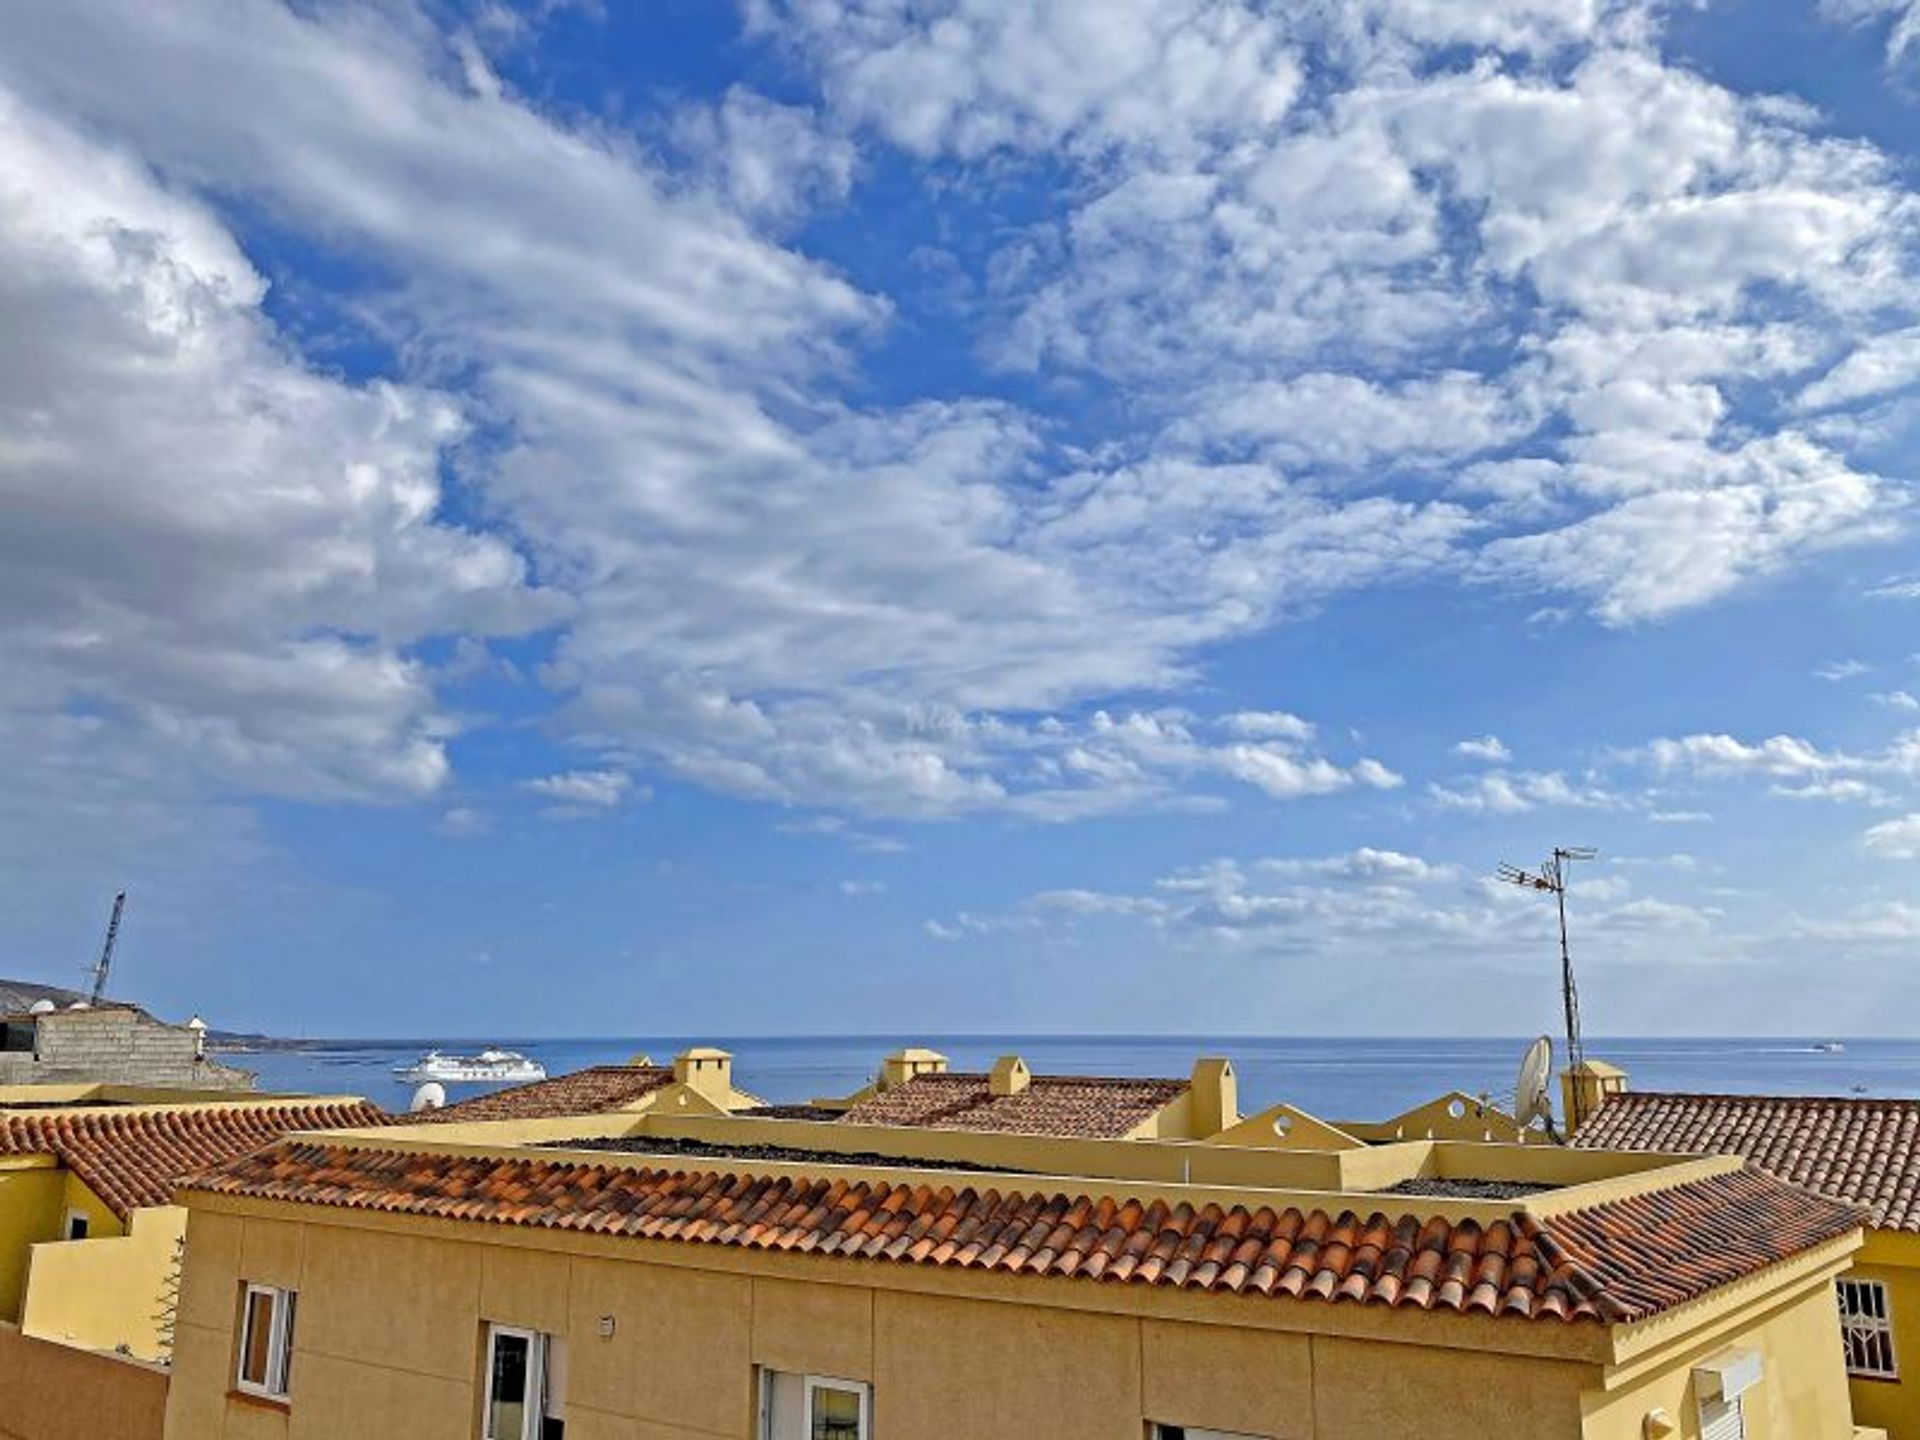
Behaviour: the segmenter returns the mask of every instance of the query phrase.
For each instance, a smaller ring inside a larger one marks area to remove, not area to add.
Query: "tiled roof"
[[[126,1108],[0,1113],[0,1154],[53,1154],[123,1220],[136,1209],[171,1203],[174,1184],[182,1176],[231,1159],[283,1138],[290,1132],[387,1124],[392,1116],[365,1101],[213,1105],[189,1108]]]
[[[1185,1080],[1050,1076],[1033,1076],[1024,1091],[1008,1096],[993,1096],[986,1074],[947,1072],[923,1074],[856,1104],[842,1117],[845,1123],[1038,1134],[1069,1137],[1116,1138],[1124,1136],[1188,1090]]]
[[[1920,1232],[1920,1101],[1840,1098],[1805,1098],[1626,1092],[1610,1096],[1576,1136],[1575,1145],[1591,1149],[1636,1149],[1738,1155],[1779,1178],[1838,1200],[1866,1207],[1876,1228]]]
[[[1119,1281],[1261,1297],[1338,1300],[1386,1306],[1522,1317],[1627,1321],[1643,1318],[1849,1232],[1861,1222],[1859,1213],[1751,1171],[1734,1172],[1544,1220],[1519,1212],[1490,1224],[1399,1214],[1232,1208],[1020,1191],[621,1167],[573,1161],[408,1153],[291,1140],[193,1179],[189,1188],[220,1194],[433,1217],[908,1264]]]
[[[413,1122],[439,1122],[532,1119],[601,1113],[620,1109],[674,1081],[672,1067],[610,1065],[594,1067],[486,1094],[442,1108],[408,1117]]]

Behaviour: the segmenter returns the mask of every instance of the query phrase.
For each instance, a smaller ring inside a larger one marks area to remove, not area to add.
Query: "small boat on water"
[[[1823,1053],[1844,1053],[1845,1047],[1842,1042],[1830,1040],[1819,1042],[1813,1045],[1813,1050]]]
[[[429,1081],[477,1083],[516,1083],[542,1080],[548,1077],[543,1066],[518,1052],[489,1047],[475,1055],[447,1055],[432,1049],[411,1065],[394,1067],[394,1074],[403,1081],[416,1084]]]

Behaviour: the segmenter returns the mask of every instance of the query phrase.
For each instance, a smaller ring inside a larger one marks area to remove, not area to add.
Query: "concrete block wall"
[[[166,1025],[132,1007],[104,1007],[96,1009],[56,1011],[36,1017],[36,1052],[0,1052],[0,1084],[45,1083],[55,1081],[89,1081],[231,1089],[252,1089],[251,1074],[198,1056],[198,1039],[187,1027]]]

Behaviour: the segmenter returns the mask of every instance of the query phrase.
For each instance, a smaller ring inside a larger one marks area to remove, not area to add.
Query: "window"
[[[1886,1286],[1878,1280],[1842,1279],[1836,1282],[1847,1371],[1852,1377],[1897,1381],[1898,1371],[1894,1349],[1891,1313]]]
[[[296,1294],[292,1291],[248,1283],[244,1289],[237,1389],[249,1393],[282,1400],[288,1395],[293,1341]]]
[[[560,1440],[564,1433],[563,1415],[565,1359],[563,1343],[554,1337],[505,1325],[488,1326],[486,1402],[483,1420],[483,1440]]]
[[[1703,1399],[1700,1404],[1701,1440],[1745,1440],[1746,1434],[1741,1398],[1737,1397],[1730,1400],[1720,1399]]]
[[[1265,1438],[1241,1433],[1187,1426],[1164,1424],[1154,1424],[1149,1427],[1149,1440],[1265,1440]]]
[[[67,1211],[65,1223],[65,1239],[70,1240],[81,1240],[88,1237],[90,1226],[89,1216],[83,1211]]]
[[[815,1375],[802,1375],[763,1370],[761,1374],[761,1440],[871,1440],[871,1387],[862,1382]]]

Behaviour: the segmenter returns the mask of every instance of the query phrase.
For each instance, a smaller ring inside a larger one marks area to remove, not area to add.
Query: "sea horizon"
[[[646,1056],[661,1064],[689,1044],[717,1044],[733,1053],[736,1084],[770,1101],[788,1103],[849,1093],[872,1080],[884,1053],[902,1044],[923,1044],[945,1053],[956,1070],[985,1070],[998,1055],[1017,1050],[1038,1073],[1185,1076],[1201,1054],[1225,1054],[1235,1063],[1243,1112],[1284,1101],[1329,1119],[1380,1119],[1452,1090],[1507,1101],[1528,1035],[1481,1037],[1051,1034],[1039,1032],[920,1033],[740,1035],[704,1034],[464,1039],[444,1036],[312,1039],[220,1053],[258,1074],[262,1090],[361,1094],[392,1109],[405,1106],[414,1088],[393,1074],[428,1050],[459,1051],[494,1045],[521,1051],[554,1074]],[[1820,1036],[1598,1036],[1585,1039],[1585,1054],[1622,1066],[1635,1089],[1810,1095],[1920,1096],[1920,1038]],[[487,1087],[449,1085],[455,1099]],[[1556,1068],[1564,1063],[1564,1044],[1556,1044]]]

